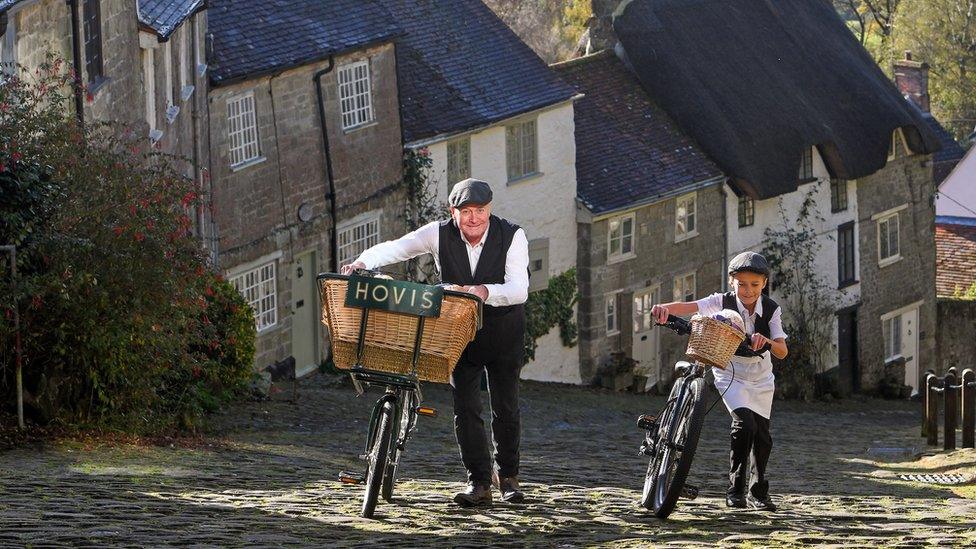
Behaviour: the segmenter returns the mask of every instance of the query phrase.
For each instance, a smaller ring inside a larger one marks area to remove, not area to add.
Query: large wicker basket
[[[732,327],[720,321],[707,317],[695,315],[691,320],[692,331],[690,336],[686,354],[693,359],[709,365],[723,369],[727,368],[731,359],[739,345],[745,338],[744,334]]]
[[[421,351],[417,368],[418,378],[423,381],[449,384],[451,373],[464,349],[475,337],[479,325],[480,300],[472,295],[459,292],[445,291],[439,317],[426,318],[421,343]],[[369,311],[362,366],[367,369],[397,374],[410,374],[418,320],[416,316],[373,309]],[[337,368],[347,370],[355,366],[362,309],[344,306],[348,279],[337,277],[319,277],[323,308],[322,321],[329,331],[334,363]]]

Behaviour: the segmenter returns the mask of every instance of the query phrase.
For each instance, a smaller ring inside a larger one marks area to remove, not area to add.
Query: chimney
[[[594,52],[606,49],[612,49],[618,42],[613,30],[613,15],[620,4],[627,4],[622,0],[591,0],[591,8],[593,17],[590,19],[588,27],[588,35],[589,43],[586,48],[587,52]]]
[[[912,60],[912,51],[905,51],[905,59],[894,61],[895,82],[901,94],[909,98],[920,108],[925,112],[929,112],[930,106],[928,87],[928,79],[929,67],[927,63]]]

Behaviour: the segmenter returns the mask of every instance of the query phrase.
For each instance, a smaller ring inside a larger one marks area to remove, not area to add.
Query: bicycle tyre
[[[361,515],[365,518],[372,518],[375,510],[388,460],[393,423],[392,419],[394,408],[394,403],[389,400],[383,403],[379,414],[378,425],[375,437],[367,457],[367,478]]]
[[[667,432],[673,443],[681,444],[683,449],[679,456],[675,456],[676,450],[672,447],[666,444],[660,456],[654,493],[654,515],[661,519],[666,519],[674,510],[692,464],[703,424],[705,403],[704,394],[704,379],[699,377],[688,381],[687,390],[675,406]]]
[[[654,454],[649,460],[645,476],[640,503],[642,507],[652,511],[654,510],[654,496],[658,470],[660,462],[660,452],[656,450]],[[656,424],[655,448],[659,448],[659,442],[663,436],[662,432],[670,422],[669,421],[670,414],[674,408],[673,395],[669,397],[669,402],[661,412],[658,420]],[[672,390],[673,393],[677,390],[678,385],[676,383]]]
[[[394,489],[400,456],[404,449],[400,444],[405,444],[410,425],[413,404],[412,399],[406,397],[403,409],[401,409],[399,426],[391,431],[391,446],[389,451],[390,457],[386,466],[381,489],[381,497],[388,502],[392,502]]]

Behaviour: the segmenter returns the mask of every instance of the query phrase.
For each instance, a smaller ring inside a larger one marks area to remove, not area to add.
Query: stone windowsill
[[[266,157],[262,156],[231,166],[230,168],[232,172],[236,172],[258,164],[262,163],[266,161]]]
[[[544,172],[539,171],[535,171],[528,174],[523,175],[517,178],[508,180],[507,183],[508,186],[519,184],[540,178],[544,176]]]

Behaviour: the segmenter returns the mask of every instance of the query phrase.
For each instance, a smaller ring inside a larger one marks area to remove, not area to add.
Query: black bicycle
[[[679,497],[694,499],[698,493],[698,488],[686,483],[698,443],[705,415],[705,373],[708,365],[697,360],[676,362],[675,367],[677,379],[672,388],[664,408],[657,416],[641,415],[638,419],[638,426],[646,432],[638,454],[650,457],[642,492],[641,505],[650,510],[659,518],[665,519],[674,511]],[[681,335],[692,334],[692,324],[679,317],[669,315],[667,322],[661,325]]]

